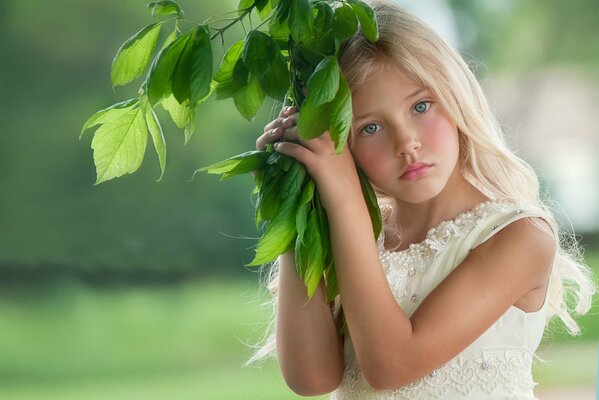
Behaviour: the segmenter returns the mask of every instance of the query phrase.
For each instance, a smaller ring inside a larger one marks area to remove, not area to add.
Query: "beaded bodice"
[[[341,386],[331,396],[332,400],[353,399],[482,399],[491,397],[505,399],[534,399],[531,369],[533,355],[541,340],[545,325],[544,306],[536,312],[527,313],[513,306],[503,316],[460,354],[430,374],[408,385],[389,391],[374,391],[366,382],[358,366],[350,337],[345,337],[345,354],[346,368]],[[444,221],[428,231],[426,237],[422,242],[410,244],[407,249],[395,253],[384,248],[384,233],[377,241],[381,263],[394,297],[407,315],[411,316],[425,297],[465,258],[472,249],[515,220],[536,215],[520,203],[493,200],[481,204],[449,221]]]

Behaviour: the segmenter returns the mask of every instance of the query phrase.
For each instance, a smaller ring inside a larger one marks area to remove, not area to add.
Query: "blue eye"
[[[417,113],[422,113],[428,110],[430,103],[429,101],[424,101],[417,103],[414,107],[414,111],[415,109]]]
[[[377,132],[380,125],[375,123],[372,123],[368,124],[362,128],[362,132],[367,133],[365,134],[371,135]]]

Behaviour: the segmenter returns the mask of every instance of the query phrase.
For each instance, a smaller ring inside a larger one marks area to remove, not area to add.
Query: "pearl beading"
[[[379,257],[389,284],[397,300],[408,297],[414,304],[420,300],[420,295],[412,289],[413,277],[418,273],[425,273],[434,261],[437,255],[445,249],[449,240],[453,237],[463,237],[473,229],[481,220],[498,211],[513,211],[516,206],[517,212],[522,213],[522,207],[511,201],[505,200],[489,200],[485,202],[480,203],[470,210],[460,214],[454,219],[442,222],[428,231],[424,240],[418,243],[411,243],[408,248],[400,251],[389,251],[384,248],[384,232],[380,235],[377,241],[379,252]],[[493,231],[498,226],[493,226]],[[385,213],[389,210],[381,210]]]

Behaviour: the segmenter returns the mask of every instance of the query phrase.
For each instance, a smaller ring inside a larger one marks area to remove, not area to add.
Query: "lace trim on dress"
[[[358,399],[379,399],[398,400],[437,399],[450,394],[460,394],[466,396],[475,391],[491,394],[500,388],[506,393],[516,396],[531,393],[536,384],[533,380],[531,372],[532,354],[527,350],[520,348],[501,348],[485,350],[471,355],[459,355],[431,373],[420,379],[409,384],[393,390],[375,391],[368,385],[356,363],[349,364],[346,368],[341,386],[331,397],[332,400],[341,400],[345,398]]]
[[[409,279],[419,273],[424,273],[434,261],[439,253],[445,249],[450,239],[454,237],[463,237],[468,233],[483,219],[499,211],[506,212],[512,211],[520,205],[511,201],[489,200],[477,205],[469,211],[460,214],[454,219],[442,222],[428,231],[425,239],[417,243],[411,243],[408,248],[400,251],[389,251],[384,248],[384,234],[380,235],[377,241],[380,259],[389,284],[397,299],[408,296],[414,296],[408,285]],[[522,212],[522,208],[518,208],[517,212]]]

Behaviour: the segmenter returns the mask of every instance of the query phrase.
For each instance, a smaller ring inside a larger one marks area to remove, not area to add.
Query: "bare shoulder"
[[[539,217],[527,217],[512,222],[499,231],[485,243],[482,249],[484,256],[494,259],[500,259],[506,272],[513,273],[518,276],[529,275],[531,283],[541,286],[546,282],[552,267],[557,245],[550,226],[545,220]]]

